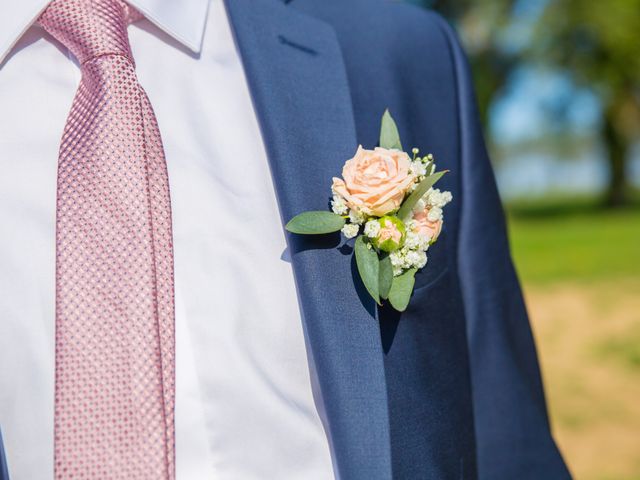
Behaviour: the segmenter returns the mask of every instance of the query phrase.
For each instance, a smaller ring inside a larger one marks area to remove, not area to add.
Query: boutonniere
[[[436,242],[443,225],[443,207],[452,200],[452,194],[432,187],[447,171],[437,172],[432,154],[420,157],[418,149],[414,148],[411,157],[403,150],[396,124],[387,109],[382,117],[379,147],[369,151],[359,146],[354,157],[346,161],[342,171],[342,178],[333,178],[331,207],[332,211],[309,211],[298,214],[286,224],[286,230],[296,234],[326,234],[340,231],[348,239],[355,238],[354,251],[358,272],[367,291],[380,306],[385,299],[398,311],[405,311],[413,291],[415,273],[427,265],[427,250]]]

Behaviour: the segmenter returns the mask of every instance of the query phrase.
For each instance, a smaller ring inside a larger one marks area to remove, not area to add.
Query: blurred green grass
[[[511,248],[522,281],[526,284],[545,284],[566,280],[584,282],[610,280],[625,277],[638,277],[640,273],[640,202],[635,202],[627,208],[613,210],[601,208],[598,199],[593,197],[573,198],[551,198],[547,200],[510,203],[505,206],[508,217]]]

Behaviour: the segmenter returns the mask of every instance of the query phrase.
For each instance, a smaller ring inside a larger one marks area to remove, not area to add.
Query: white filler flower
[[[358,235],[359,230],[359,226],[360,225],[348,223],[350,224],[345,224],[341,230],[343,234],[346,238],[353,238]]]
[[[348,209],[347,205],[345,203],[344,198],[339,195],[334,195],[331,203],[333,212],[337,214],[338,215],[344,215],[347,213]]]
[[[371,238],[375,238],[378,236],[380,229],[380,224],[377,220],[369,220],[365,225],[364,229],[364,233],[367,237]]]
[[[363,213],[358,211],[352,208],[349,212],[349,218],[351,223],[354,224],[359,224],[357,225],[364,223],[366,217]]]

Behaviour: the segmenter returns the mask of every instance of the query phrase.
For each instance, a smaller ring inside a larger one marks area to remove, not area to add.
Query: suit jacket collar
[[[353,155],[357,146],[351,99],[340,48],[334,30],[323,22],[300,13],[276,0],[227,0],[227,8],[244,65],[270,162],[283,222],[304,210],[323,210],[328,208],[331,177],[339,174],[344,161]],[[387,397],[380,332],[373,303],[353,279],[353,266],[348,245],[337,248],[341,237],[336,234],[322,238],[289,235],[288,239],[307,335],[311,348],[325,405],[335,458],[342,477],[350,479],[391,478],[390,442]]]

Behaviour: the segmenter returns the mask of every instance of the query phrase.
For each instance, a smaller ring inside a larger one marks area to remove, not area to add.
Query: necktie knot
[[[119,55],[129,58],[133,63],[127,32],[127,27],[130,22],[136,19],[139,14],[131,7],[121,0],[53,0],[38,19],[38,23],[50,34],[64,45],[78,60],[82,64],[91,59],[107,55]]]

